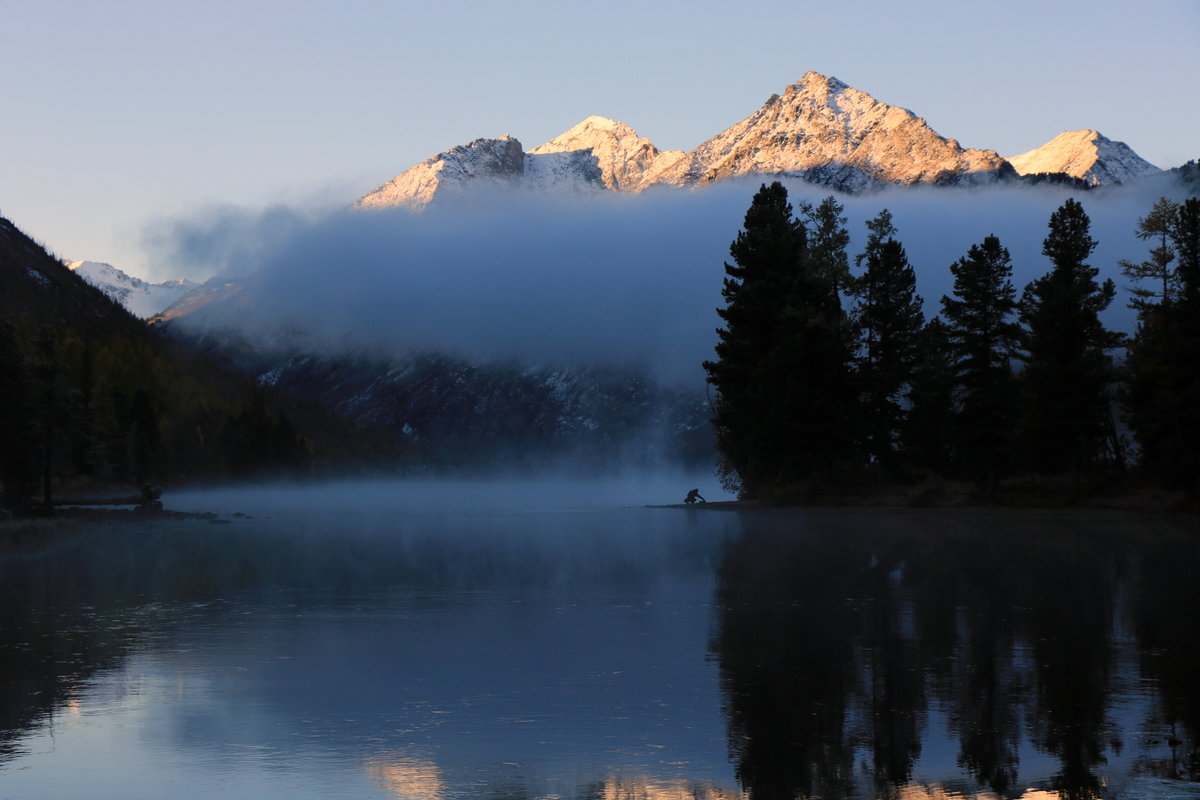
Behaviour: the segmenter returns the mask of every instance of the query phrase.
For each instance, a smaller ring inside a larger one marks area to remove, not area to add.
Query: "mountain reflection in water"
[[[1192,522],[1131,515],[968,511],[740,513],[627,509],[562,513],[279,514],[217,527],[195,520],[98,527],[10,545],[0,555],[0,796],[124,797],[350,797],[439,800],[465,796],[607,800],[852,799],[1198,797],[1200,714],[1200,538]]]

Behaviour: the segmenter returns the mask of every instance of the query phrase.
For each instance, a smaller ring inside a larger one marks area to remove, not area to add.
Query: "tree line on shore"
[[[1196,493],[1200,479],[1200,198],[1157,201],[1137,226],[1137,236],[1151,245],[1144,262],[1119,264],[1134,286],[1130,303],[1137,313],[1137,329],[1129,336],[1105,328],[1099,316],[1117,298],[1116,286],[1088,262],[1097,244],[1082,204],[1069,198],[1050,217],[1042,251],[1052,268],[1018,293],[1013,285],[1011,255],[996,236],[985,237],[950,266],[954,289],[940,301],[940,313],[926,320],[914,270],[887,209],[867,222],[868,238],[851,269],[844,209],[832,196],[817,205],[802,203],[795,214],[779,182],[760,188],[729,251],[715,359],[703,364],[715,393],[713,413],[720,472],[726,484],[748,498],[798,499],[883,483],[911,484],[932,477],[965,479],[991,497],[1011,475],[1042,475],[1065,477],[1076,496],[1101,477],[1138,472],[1162,487]]]
[[[130,492],[142,483],[223,478],[308,470],[317,449],[330,453],[330,442],[351,441],[345,426],[319,409],[309,408],[148,326],[84,281],[6,219],[0,218],[0,515],[48,512],[64,493],[97,490]]]

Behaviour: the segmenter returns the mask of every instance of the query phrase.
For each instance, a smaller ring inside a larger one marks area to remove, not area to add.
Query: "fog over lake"
[[[0,693],[0,797],[185,798],[529,798],[1020,797],[1031,798],[1182,797],[1198,792],[1200,624],[1200,546],[1188,519],[1102,512],[814,510],[761,512],[639,507],[642,501],[677,502],[701,477],[665,476],[641,481],[374,481],[167,493],[168,507],[213,512],[217,516],[78,526],[48,538],[21,539],[0,556],[0,586],[7,678]]]

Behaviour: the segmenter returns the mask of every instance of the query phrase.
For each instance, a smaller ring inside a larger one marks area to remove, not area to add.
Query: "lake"
[[[1,557],[0,798],[602,798],[609,800],[704,798],[995,798],[1200,797],[1200,528],[1184,518],[1113,513],[949,510],[905,511],[816,509],[789,513],[643,508],[634,503],[678,501],[691,483],[376,482],[328,487],[277,487],[168,494],[168,507],[219,513],[219,518],[87,524],[9,547]]]

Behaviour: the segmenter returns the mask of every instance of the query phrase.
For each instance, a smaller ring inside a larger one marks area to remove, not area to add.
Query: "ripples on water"
[[[515,483],[457,487],[435,483],[213,493],[171,497],[171,506],[248,513],[219,526],[200,520],[96,526],[9,548],[0,559],[4,680],[0,685],[0,797],[185,798],[709,798],[1196,797],[1200,722],[1200,539],[1188,521],[1110,514],[824,511],[754,514],[604,507],[656,500],[691,487],[674,484],[578,485],[545,495]]]

